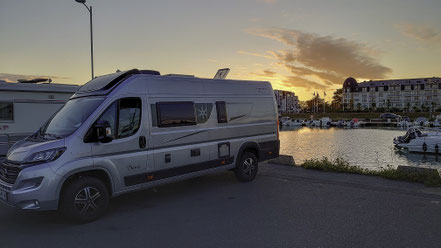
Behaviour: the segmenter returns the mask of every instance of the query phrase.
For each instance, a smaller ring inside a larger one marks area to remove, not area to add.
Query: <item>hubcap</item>
[[[244,160],[243,165],[244,168],[243,169],[244,174],[248,176],[252,176],[253,172],[254,172],[255,168],[254,160],[252,158],[248,158]]]
[[[85,187],[79,191],[75,197],[75,199],[74,204],[77,210],[82,214],[84,214],[96,211],[98,207],[98,202],[100,197],[100,193],[96,188],[92,187]]]

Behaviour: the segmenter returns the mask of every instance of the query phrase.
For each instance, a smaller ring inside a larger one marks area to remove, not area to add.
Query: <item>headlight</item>
[[[64,152],[67,149],[64,147],[60,148],[58,148],[42,151],[32,154],[25,159],[24,162],[30,164],[41,163],[53,161],[60,157]]]

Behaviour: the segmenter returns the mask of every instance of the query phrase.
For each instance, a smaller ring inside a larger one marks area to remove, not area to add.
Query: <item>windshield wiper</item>
[[[61,136],[56,134],[46,133],[42,136],[44,137],[47,136],[52,137],[56,139],[60,139],[63,137]]]

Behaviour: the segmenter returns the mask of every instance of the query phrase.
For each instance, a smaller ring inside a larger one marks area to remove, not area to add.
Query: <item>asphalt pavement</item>
[[[69,223],[55,212],[27,212],[0,205],[0,247],[141,247],[348,247],[441,247],[441,189],[425,187],[421,184],[393,181],[374,177],[323,172],[272,164],[261,163],[258,176],[255,181],[248,183],[239,183],[230,171],[179,182],[125,195],[112,199],[109,211],[102,219],[92,223],[77,225]]]

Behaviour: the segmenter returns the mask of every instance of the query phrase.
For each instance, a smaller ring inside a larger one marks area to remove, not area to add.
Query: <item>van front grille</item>
[[[14,184],[21,170],[21,168],[17,165],[10,163],[5,160],[1,161],[0,162],[0,180],[10,184]]]

